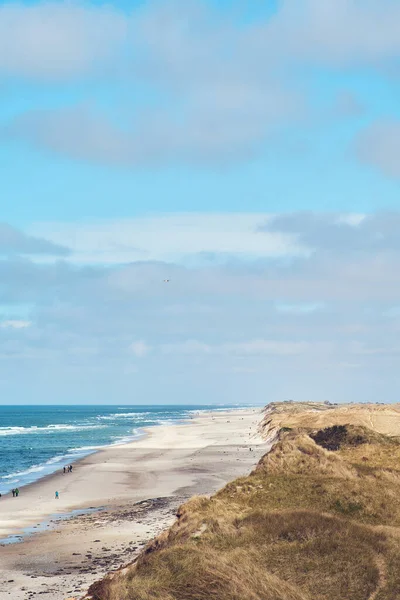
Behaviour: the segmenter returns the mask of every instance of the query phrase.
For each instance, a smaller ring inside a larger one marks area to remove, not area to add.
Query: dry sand
[[[15,600],[34,598],[39,595],[52,600],[61,600],[84,593],[90,584],[108,572],[133,560],[145,543],[173,522],[178,505],[194,494],[211,494],[237,476],[247,474],[270,447],[257,433],[262,411],[258,409],[200,414],[186,424],[152,427],[141,440],[124,445],[106,448],[78,462],[71,474],[56,474],[22,489],[19,498],[6,497],[0,498],[0,538],[19,533],[26,527],[48,529],[24,538],[22,542],[0,546],[0,599],[11,597]],[[92,507],[105,509],[100,511],[73,517],[66,521],[54,521],[54,515]],[[56,489],[61,496],[55,500]]]

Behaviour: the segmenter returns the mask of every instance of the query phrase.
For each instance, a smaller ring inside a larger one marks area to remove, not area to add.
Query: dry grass
[[[358,425],[379,433],[394,436],[400,436],[400,404],[385,405],[381,404],[348,404],[334,405],[312,402],[283,402],[268,405],[265,410],[263,429],[269,431],[278,431],[282,428],[292,428],[321,429],[335,425]]]
[[[140,567],[127,577],[120,577],[113,582],[113,586],[100,591],[93,596],[102,600],[125,600],[129,599],[142,600],[173,600],[178,597],[187,600],[219,600],[223,598],[227,600],[258,600],[262,598],[266,600],[311,600],[308,596],[278,577],[268,572],[254,561],[251,554],[242,549],[233,549],[223,553],[210,548],[204,553],[204,548],[185,545],[177,545],[167,550],[163,550],[141,561]]]
[[[312,427],[308,430],[318,442],[308,435],[303,421],[301,430],[281,431],[280,439],[271,452],[263,458],[253,473],[228,485],[212,498],[195,498],[181,508],[175,525],[151,544],[135,564],[115,576],[92,586],[91,593],[94,600],[394,600],[400,596],[400,442],[356,424],[316,434]],[[333,445],[336,451],[327,450],[322,445]]]

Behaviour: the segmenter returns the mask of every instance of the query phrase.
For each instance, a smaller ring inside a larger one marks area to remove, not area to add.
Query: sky
[[[29,2],[0,2],[0,404],[213,404],[257,404],[290,399],[296,400],[396,402],[400,400],[400,2],[391,0],[146,0]]]

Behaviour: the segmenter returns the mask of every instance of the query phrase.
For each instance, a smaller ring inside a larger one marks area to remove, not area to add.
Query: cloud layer
[[[300,212],[272,218],[263,230],[267,232],[275,232],[296,236],[297,242],[302,245],[316,250],[348,255],[359,252],[375,253],[385,251],[400,251],[400,239],[399,235],[400,221],[398,212],[386,212],[370,215],[350,215],[344,216],[339,214]]]
[[[326,0],[323,4],[315,0],[284,0],[275,15],[244,24],[230,15],[218,13],[202,2],[150,2],[132,12],[126,12],[111,6],[75,2],[26,4],[22,3],[5,3],[0,8],[0,73],[16,76],[47,77],[51,80],[97,72],[99,65],[121,64],[121,58],[134,67],[137,74],[153,77],[170,85],[180,86],[185,82],[196,87],[198,81],[219,83],[223,71],[229,82],[239,79],[255,82],[263,71],[267,76],[271,66],[288,61],[307,61],[315,65],[321,63],[344,67],[362,65],[375,68],[397,60],[400,49],[400,7],[392,0],[362,2],[350,0]]]
[[[68,248],[39,237],[31,236],[23,233],[9,225],[4,223],[0,223],[0,255],[29,255],[33,254],[42,255],[65,256],[69,254]]]
[[[347,400],[397,400],[400,317],[400,278],[397,267],[400,253],[394,234],[400,219],[399,214],[354,215],[297,213],[282,215],[259,215],[253,223],[255,235],[268,237],[267,229],[284,236],[289,234],[308,251],[298,254],[289,246],[278,254],[261,256],[250,235],[241,240],[241,251],[247,245],[244,259],[239,252],[223,256],[218,260],[187,263],[187,256],[174,262],[134,260],[129,264],[101,264],[101,257],[92,267],[72,260],[79,247],[72,248],[71,260],[38,262],[29,258],[9,257],[0,261],[0,390],[10,398],[21,398],[28,389],[32,397],[41,392],[45,380],[49,396],[60,401],[102,401],[171,402],[266,401],[281,398]],[[217,221],[202,214],[195,247],[206,241]],[[22,381],[16,374],[22,368],[26,376]],[[166,232],[170,216],[164,222]]]
[[[327,0],[322,3],[315,0],[284,0],[276,14],[257,21],[244,22],[213,10],[200,1],[180,3],[150,2],[130,13],[101,5],[67,3],[7,4],[0,7],[0,79],[10,77],[55,84],[94,78],[114,91],[113,107],[91,95],[78,102],[45,106],[15,115],[3,128],[3,137],[20,140],[36,147],[77,160],[127,168],[185,162],[204,165],[229,164],[256,156],[269,146],[292,124],[301,124],[314,117],[312,105],[312,73],[319,69],[326,71],[364,69],[384,75],[395,71],[400,51],[400,9],[393,0],[377,1]],[[360,157],[397,176],[396,166],[391,164],[396,135],[387,131],[378,122],[360,141]],[[334,111],[338,118],[355,118],[361,115],[362,103],[350,92],[341,91]],[[306,76],[301,86],[296,75],[300,69]],[[373,151],[368,141],[371,137],[377,142]]]
[[[127,30],[127,18],[111,8],[73,2],[46,2],[35,4],[11,3],[2,4],[0,8],[0,77],[17,77],[54,82],[59,82],[82,76],[92,72],[102,72],[113,65],[115,58],[125,39]]]
[[[307,251],[304,246],[298,243],[292,234],[278,231],[262,232],[258,230],[259,224],[271,218],[263,214],[251,213],[224,214],[192,213],[151,215],[130,219],[110,221],[100,221],[89,224],[61,223],[47,223],[33,225],[31,230],[34,234],[70,248],[73,252],[72,261],[86,264],[127,263],[139,260],[179,262],[192,261],[196,263],[214,264],[236,257],[252,259],[285,256],[289,254],[300,255]]]

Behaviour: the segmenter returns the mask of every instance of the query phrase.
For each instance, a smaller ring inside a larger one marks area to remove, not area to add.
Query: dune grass
[[[271,452],[262,459],[253,473],[231,483],[211,498],[195,498],[181,507],[175,525],[150,544],[134,565],[92,586],[90,593],[93,600],[394,600],[400,597],[400,444],[398,440],[374,432],[364,427],[349,425],[333,431],[328,428],[322,431],[289,429],[280,432],[280,439]]]

